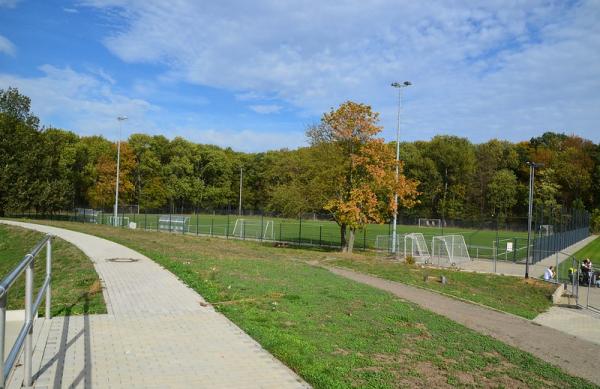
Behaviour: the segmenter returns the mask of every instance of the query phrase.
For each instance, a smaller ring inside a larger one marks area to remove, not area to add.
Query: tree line
[[[380,130],[377,114],[366,105],[348,102],[322,116],[321,122],[307,129],[309,146],[291,150],[285,149],[254,153],[245,153],[212,145],[198,144],[179,137],[171,140],[161,135],[133,134],[121,143],[119,199],[121,204],[134,204],[144,210],[167,209],[174,211],[237,209],[241,168],[243,171],[243,208],[291,217],[309,213],[327,213],[351,229],[357,222],[389,222],[394,207],[393,194],[398,192],[400,213],[406,217],[481,220],[526,215],[528,200],[529,160],[546,164],[536,175],[536,203],[548,209],[566,207],[590,210],[600,220],[600,146],[578,136],[552,132],[517,143],[495,139],[475,145],[466,138],[447,135],[436,135],[430,141],[401,142],[400,184],[394,180],[395,142],[386,143],[376,137]],[[25,210],[54,212],[80,206],[107,209],[113,205],[116,174],[116,144],[100,136],[82,136],[60,129],[43,127],[30,109],[30,99],[12,87],[0,92],[0,215]]]

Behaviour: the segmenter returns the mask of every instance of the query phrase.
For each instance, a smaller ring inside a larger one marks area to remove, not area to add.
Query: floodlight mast
[[[122,126],[122,122],[128,119],[127,116],[118,116],[117,119],[119,123],[119,133],[117,141],[117,162],[116,185],[115,195],[114,214],[114,218],[113,222],[114,226],[118,226],[118,202],[119,184],[120,162],[120,143]]]
[[[411,81],[404,81],[403,83],[393,82],[391,86],[398,89],[398,109],[397,118],[396,141],[396,160],[395,181],[397,185],[399,178],[400,144],[399,146],[400,133],[400,121],[401,99],[401,95],[402,89],[412,85]],[[392,252],[396,253],[397,239],[396,233],[397,229],[398,201],[398,196],[395,190],[394,197],[394,211],[392,233]]]
[[[528,216],[528,228],[527,247],[527,251],[525,273],[525,279],[529,278],[529,263],[531,246],[531,233],[532,223],[533,201],[534,183],[535,173],[535,169],[545,165],[542,163],[538,163],[527,161],[526,164],[530,167],[529,188],[529,193]]]

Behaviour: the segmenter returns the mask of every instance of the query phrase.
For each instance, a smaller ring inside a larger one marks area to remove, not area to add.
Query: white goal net
[[[435,219],[419,218],[419,227],[436,227],[438,228],[442,226],[442,220],[440,219]]]
[[[418,262],[428,263],[430,259],[430,253],[423,234],[421,233],[411,233],[404,235],[403,250],[404,248],[404,258],[410,255]]]
[[[247,238],[252,239],[263,239],[274,240],[274,224],[272,220],[266,220],[262,221],[256,220],[236,219],[233,230],[231,236],[239,237],[243,239]]]
[[[431,255],[432,263],[442,266],[455,266],[461,263],[471,260],[463,235],[446,235],[444,236],[434,236],[432,240],[431,249]]]

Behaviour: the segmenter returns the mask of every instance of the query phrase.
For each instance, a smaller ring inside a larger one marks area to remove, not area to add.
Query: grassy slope
[[[571,377],[560,370],[530,355],[378,290],[338,277],[323,269],[306,265],[303,260],[323,260],[337,256],[331,253],[269,247],[250,242],[227,241],[170,234],[113,229],[109,227],[68,223],[54,224],[98,235],[126,245],[145,254],[164,266],[201,294],[218,309],[271,352],[317,388],[374,387],[380,388],[425,386],[430,387],[469,386],[504,387],[594,387],[583,380]]]
[[[547,310],[552,305],[551,298],[555,286],[534,279],[526,280],[515,277],[465,272],[449,269],[439,269],[423,268],[390,261],[374,259],[341,259],[328,263],[335,265],[378,276],[387,279],[439,291],[449,295],[472,301],[497,309],[530,319]],[[424,275],[438,276],[444,275],[448,280],[447,285],[431,280],[424,282]]]
[[[91,262],[82,252],[72,245],[59,239],[54,239],[53,251],[52,310],[53,315],[63,315],[87,313],[106,313],[106,308],[104,302],[98,277]],[[40,233],[12,226],[0,225],[0,277],[6,276],[44,235]],[[24,275],[22,275],[9,291],[8,309],[23,309],[24,303]],[[42,283],[45,272],[45,249],[36,257],[35,270],[35,294]]]
[[[600,237],[598,237],[575,253],[573,256],[575,258],[581,263],[585,258],[589,258],[592,262],[593,268],[597,271],[600,267]],[[568,282],[569,280],[568,273],[568,269],[573,266],[573,262],[567,259],[559,265],[559,278],[561,281]]]

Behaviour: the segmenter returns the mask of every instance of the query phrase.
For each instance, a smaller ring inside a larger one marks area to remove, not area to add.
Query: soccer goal
[[[101,211],[99,211],[92,209],[77,208],[76,210],[78,219],[88,223],[98,223],[101,217]]]
[[[442,226],[442,220],[440,219],[419,218],[418,224],[419,222],[419,227],[436,227],[438,228]]]
[[[233,230],[231,236],[238,237],[243,239],[247,238],[254,239],[263,239],[274,240],[274,224],[272,220],[264,220],[264,221],[240,219],[236,219]]]
[[[548,236],[553,235],[553,225],[540,225],[539,227],[539,231],[541,236]]]
[[[404,253],[404,258],[410,255],[418,262],[428,263],[430,259],[430,253],[423,234],[421,233],[411,233],[404,235],[404,245],[403,243]]]
[[[158,222],[158,228],[159,230],[179,232],[186,233],[184,232],[189,232],[189,227],[190,217],[178,215],[160,215]]]
[[[444,236],[434,236],[431,243],[432,263],[442,266],[455,266],[460,263],[466,262],[471,260],[463,235],[446,235]]]
[[[108,220],[108,224],[114,226],[128,226],[130,221],[129,217],[117,216],[109,216]]]

